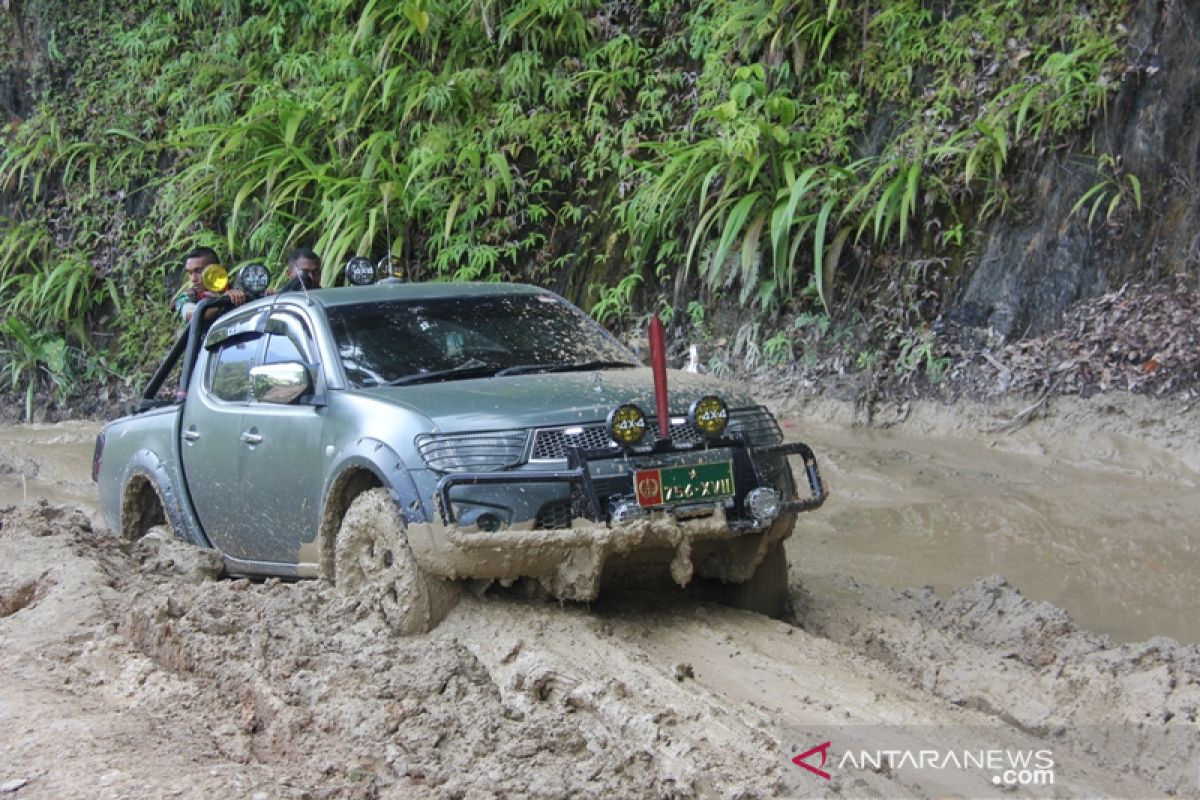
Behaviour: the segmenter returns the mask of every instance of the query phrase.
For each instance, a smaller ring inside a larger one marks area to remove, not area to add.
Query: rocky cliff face
[[[1200,2],[1164,0],[1137,5],[1132,23],[1128,68],[1115,101],[1091,133],[1098,152],[1112,154],[1112,160],[1103,162],[1068,152],[1049,154],[1014,175],[1014,211],[982,230],[978,261],[964,279],[957,305],[986,309],[988,325],[1008,338],[1041,334],[1056,324],[1066,305],[1129,281],[1152,281],[1176,273],[1187,273],[1194,284],[1200,274]],[[1137,176],[1142,193],[1142,209],[1137,211],[1130,175]],[[1070,213],[1078,200],[1099,184],[1103,184],[1076,214]],[[1101,204],[1089,225],[1093,201]]]
[[[11,123],[19,123],[33,107],[32,93],[29,84],[30,68],[33,55],[28,47],[25,29],[28,23],[22,12],[22,3],[18,0],[0,0],[0,126]]]

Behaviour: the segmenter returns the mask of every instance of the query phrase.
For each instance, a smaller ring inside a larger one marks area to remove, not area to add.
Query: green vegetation
[[[1087,222],[1089,226],[1093,225],[1099,217],[1099,212],[1103,209],[1105,222],[1110,225],[1117,224],[1122,212],[1128,213],[1128,207],[1131,201],[1136,211],[1142,210],[1142,192],[1140,180],[1136,175],[1124,171],[1118,159],[1106,153],[1101,155],[1096,160],[1097,182],[1078,199],[1070,211],[1072,215],[1080,213],[1086,208],[1090,209],[1087,216]]]
[[[80,369],[5,329],[3,353],[23,353],[5,368],[17,384],[51,372],[70,379],[97,377],[96,362],[136,383],[174,328],[165,304],[179,276],[179,253],[198,243],[214,245],[234,264],[261,258],[278,272],[287,249],[308,243],[325,257],[327,283],[348,255],[399,253],[414,280],[523,280],[556,288],[614,327],[657,309],[694,324],[722,297],[748,310],[729,358],[782,364],[828,334],[844,335],[855,276],[843,264],[869,264],[873,252],[962,259],[966,229],[1011,206],[1006,176],[1016,158],[1034,159],[1065,142],[1104,110],[1120,69],[1125,3],[988,0],[979,3],[662,0],[630,5],[586,0],[316,0],[179,0],[173,3],[42,0],[25,4],[49,39],[34,72],[37,113],[10,126],[0,145],[0,284],[1,315],[84,354]],[[1102,181],[1076,204],[1092,220],[1141,200],[1140,185],[1104,154],[1095,153]],[[896,369],[935,374],[940,363],[928,340],[914,332]],[[789,329],[772,324],[782,312],[797,320]],[[120,332],[112,341],[88,334],[98,329]]]

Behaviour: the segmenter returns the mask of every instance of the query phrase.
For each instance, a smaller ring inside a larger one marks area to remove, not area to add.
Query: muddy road
[[[668,587],[626,585],[606,592],[592,605],[547,603],[513,591],[467,594],[441,626],[426,636],[398,639],[362,605],[322,584],[213,580],[213,559],[164,537],[123,543],[101,528],[88,478],[94,423],[7,427],[0,438],[0,798],[153,797],[339,798],[346,797],[1193,797],[1200,794],[1200,621],[1200,491],[1200,410],[1130,398],[1084,404],[1057,400],[1045,417],[1010,433],[990,432],[1022,408],[877,408],[872,429],[858,426],[852,406],[773,398],[786,434],[813,444],[834,496],[787,541],[795,614],[782,622],[722,607]]]

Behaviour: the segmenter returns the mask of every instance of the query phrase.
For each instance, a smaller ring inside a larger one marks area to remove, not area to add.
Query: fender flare
[[[393,448],[378,438],[364,436],[347,445],[336,454],[322,490],[322,508],[316,543],[321,573],[326,575],[331,574],[334,541],[350,500],[359,493],[348,488],[356,477],[368,473],[374,478],[373,482],[387,489],[395,501],[406,524],[429,522],[428,512],[406,465]]]
[[[129,486],[138,476],[146,479],[158,496],[168,523],[177,538],[200,547],[209,549],[213,547],[204,533],[184,509],[181,496],[163,459],[153,450],[143,449],[135,452],[128,461],[122,481],[118,519],[124,521]]]

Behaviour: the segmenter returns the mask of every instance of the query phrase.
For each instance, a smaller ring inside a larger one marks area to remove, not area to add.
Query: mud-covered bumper
[[[561,599],[587,601],[596,598],[605,566],[616,557],[631,563],[660,563],[668,566],[671,577],[680,585],[687,585],[695,574],[735,582],[747,580],[772,546],[790,534],[794,516],[781,517],[772,527],[753,533],[731,529],[718,506],[711,516],[682,520],[660,513],[619,525],[605,526],[578,519],[571,529],[473,531],[431,523],[411,525],[408,530],[409,544],[425,571],[447,578],[485,578],[506,583],[525,577],[536,579],[552,595]]]
[[[695,573],[735,582],[747,580],[772,546],[791,533],[796,514],[818,508],[827,496],[812,449],[800,442],[751,448],[739,440],[720,440],[701,450],[678,449],[665,442],[634,456],[635,466],[703,464],[708,453],[730,461],[737,489],[730,496],[710,501],[686,501],[641,509],[634,497],[633,474],[626,475],[629,497],[604,496],[597,487],[596,465],[614,459],[612,452],[574,452],[565,470],[458,473],[442,476],[436,488],[440,520],[409,526],[409,540],[419,561],[432,573],[452,578],[479,577],[505,581],[525,577],[537,578],[551,594],[564,599],[589,600],[596,596],[603,567],[613,558],[667,562],[674,581],[685,586]],[[515,526],[492,530],[457,523],[453,489],[466,486],[530,486],[556,483],[569,484],[572,498],[571,527],[543,529]],[[777,511],[767,519],[750,514],[748,498],[755,489],[771,486],[782,494]],[[801,457],[809,495],[797,498],[787,456]],[[636,507],[638,513],[626,516],[621,509]]]

